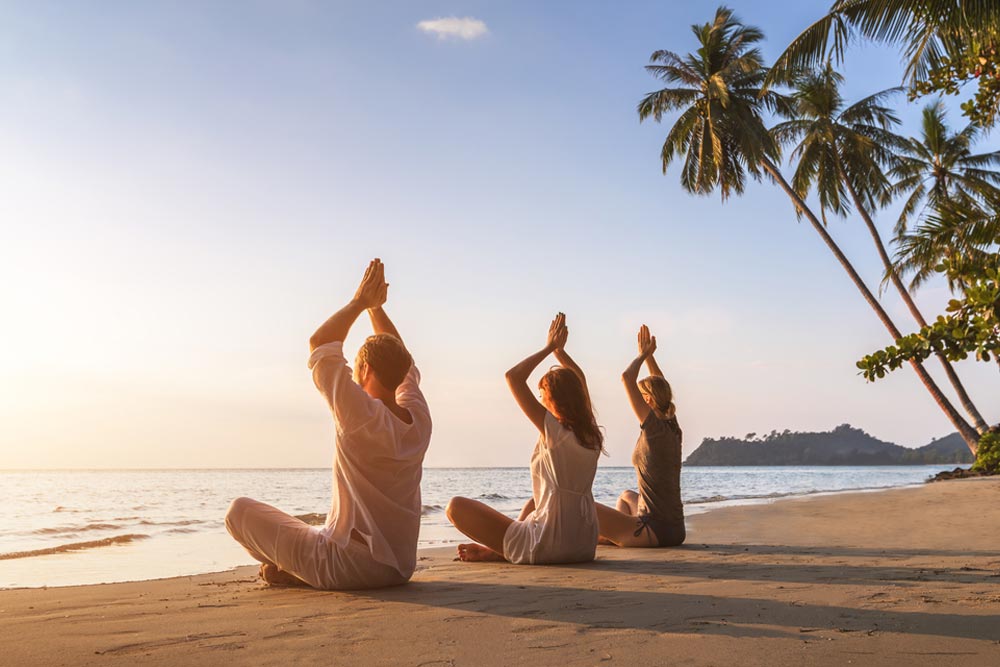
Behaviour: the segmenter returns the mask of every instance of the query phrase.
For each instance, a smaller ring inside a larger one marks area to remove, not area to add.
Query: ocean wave
[[[77,533],[95,530],[113,530],[122,528],[121,524],[103,523],[92,523],[84,526],[66,526],[37,529],[32,533],[43,535],[50,535],[72,533]]]
[[[783,492],[777,492],[762,494],[752,494],[740,495],[736,494],[728,496],[718,495],[702,498],[687,500],[683,504],[702,504],[729,501],[774,499],[792,496],[809,495],[823,492],[818,490],[803,490],[805,491]],[[853,491],[859,489],[848,489]]]
[[[164,522],[145,520],[139,521],[139,525],[160,526],[186,526],[205,523],[203,520],[192,519],[190,520],[174,521],[172,522],[168,521]],[[310,514],[305,516],[311,516]]]
[[[199,529],[183,527],[177,527],[179,528],[174,528],[164,531],[164,534],[188,534],[200,532],[197,530]]]
[[[126,544],[139,539],[144,539],[150,536],[142,534],[128,534],[91,541],[65,544],[47,548],[18,552],[0,553],[0,561],[55,554],[122,544]]]
[[[484,500],[507,500],[512,499],[506,495],[495,493],[484,493],[486,494],[481,494],[476,498]]]
[[[433,505],[422,505],[421,515],[425,516],[443,511],[444,508],[440,505],[433,504]]]
[[[733,499],[733,497],[726,496],[720,495],[716,495],[705,498],[701,498],[688,500],[684,501],[684,504],[698,504],[705,503],[720,502]]]
[[[873,485],[875,486],[854,487],[831,489],[814,488],[785,492],[775,492],[763,494],[736,494],[727,496],[719,495],[696,499],[684,500],[684,505],[692,505],[731,501],[754,500],[764,500],[800,496],[807,496],[821,494],[834,494],[869,491],[875,491],[899,487],[899,485]]]

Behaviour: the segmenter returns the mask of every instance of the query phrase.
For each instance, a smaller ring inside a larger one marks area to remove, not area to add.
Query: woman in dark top
[[[637,474],[638,492],[627,490],[619,497],[616,509],[596,504],[602,542],[624,547],[658,547],[677,546],[685,540],[684,514],[680,494],[681,447],[682,434],[676,418],[671,389],[654,358],[656,341],[644,324],[638,334],[639,355],[623,373],[622,378],[630,404],[641,426],[641,432],[632,457]],[[645,361],[651,376],[638,380],[639,370]]]

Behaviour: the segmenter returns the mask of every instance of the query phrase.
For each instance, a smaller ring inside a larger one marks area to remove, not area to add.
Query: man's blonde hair
[[[366,365],[385,388],[391,391],[395,391],[405,378],[412,364],[412,358],[400,339],[393,335],[384,333],[369,336],[358,352],[357,361]]]

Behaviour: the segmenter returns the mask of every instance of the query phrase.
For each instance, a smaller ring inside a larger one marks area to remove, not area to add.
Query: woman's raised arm
[[[543,349],[529,356],[510,369],[506,374],[507,383],[516,402],[524,413],[540,432],[544,432],[544,421],[546,409],[539,401],[527,383],[528,378],[538,365],[554,351],[564,345],[567,334],[565,324],[565,316],[560,312],[550,325],[546,345]]]
[[[656,376],[661,377],[665,379],[665,376],[660,367],[656,361],[653,354],[651,352],[646,360],[647,368],[651,376]]]
[[[641,425],[652,411],[639,390],[637,382],[640,369],[644,361],[651,360],[656,348],[656,338],[651,335],[647,326],[642,324],[637,339],[639,354],[623,372],[622,379],[630,404]],[[653,371],[652,365],[649,370]]]

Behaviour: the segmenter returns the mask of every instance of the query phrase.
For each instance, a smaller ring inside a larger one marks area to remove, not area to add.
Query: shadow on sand
[[[862,609],[759,598],[742,598],[663,592],[626,590],[602,590],[555,586],[523,586],[497,583],[416,581],[398,588],[361,592],[356,594],[374,600],[453,609],[470,614],[485,614],[542,621],[579,624],[591,628],[612,628],[642,630],[663,633],[691,633],[718,634],[736,637],[801,637],[805,633],[826,629],[839,632],[891,632],[959,638],[1000,640],[1000,616]]]
[[[591,628],[624,628],[662,633],[699,633],[743,637],[798,637],[814,631],[878,633],[888,632],[1000,641],[1000,615],[942,613],[898,610],[892,607],[863,608],[754,597],[733,597],[650,590],[619,590],[623,575],[629,588],[642,587],[642,577],[672,577],[693,579],[774,582],[807,585],[851,585],[871,588],[871,604],[892,603],[886,590],[901,590],[921,582],[985,585],[995,592],[1000,582],[1000,551],[970,552],[910,549],[906,550],[695,543],[669,550],[601,550],[595,562],[542,567],[544,581],[531,585],[513,585],[502,582],[512,565],[468,564],[477,576],[496,568],[494,582],[416,580],[403,587],[356,593],[374,600],[452,609],[461,612],[576,624]],[[959,567],[920,567],[891,561],[923,556],[956,557],[970,564]],[[580,577],[566,576],[566,586],[550,585],[553,576],[574,571],[605,572],[608,578],[591,578],[594,588],[577,587]],[[830,557],[891,559],[889,565],[829,564]],[[790,558],[824,557],[828,562],[796,562]],[[921,596],[924,604],[935,604],[931,596]],[[711,557],[691,560],[694,553]]]

